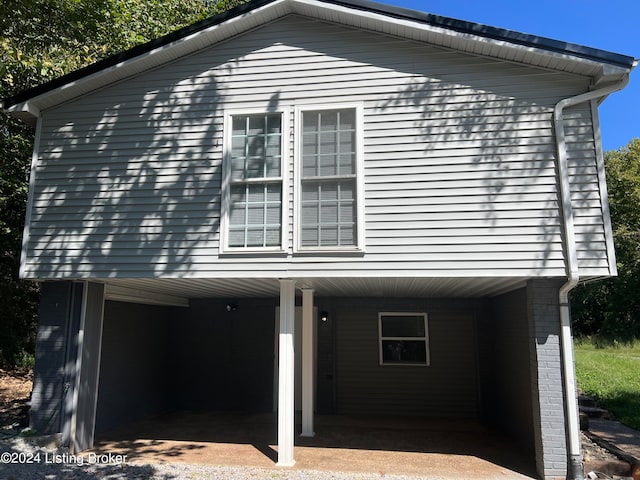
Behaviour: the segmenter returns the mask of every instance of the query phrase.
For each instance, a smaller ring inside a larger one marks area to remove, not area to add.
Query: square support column
[[[314,429],[314,343],[314,331],[313,306],[314,298],[312,289],[303,289],[302,292],[302,429],[301,436],[306,437],[311,437],[315,436]]]
[[[546,480],[563,480],[567,478],[567,439],[565,425],[564,392],[562,378],[562,362],[560,340],[561,321],[560,320],[558,291],[564,280],[542,279],[528,280],[526,289],[531,351],[530,351],[532,407],[533,412],[536,464],[538,475]]]
[[[70,429],[72,453],[76,453],[93,447],[97,404],[104,310],[105,292],[105,284],[85,282],[83,293],[80,327],[78,334],[78,348],[76,364],[76,380],[73,399],[73,406]]]
[[[295,282],[291,280],[280,280],[280,317],[279,348],[278,429],[278,466],[288,467],[294,465],[295,397],[295,367],[294,344],[295,314]]]

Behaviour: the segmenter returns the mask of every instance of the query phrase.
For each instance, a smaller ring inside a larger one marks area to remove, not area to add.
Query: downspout
[[[584,480],[582,462],[576,385],[570,311],[568,296],[570,291],[576,286],[579,280],[579,270],[577,262],[576,242],[572,208],[563,113],[566,108],[606,96],[625,87],[630,80],[627,74],[622,80],[606,87],[568,98],[562,100],[556,104],[553,117],[557,151],[559,181],[566,249],[566,257],[567,281],[559,290],[560,319],[561,323],[561,346],[563,366],[564,389],[566,408],[566,425],[568,432],[568,445],[567,480]]]

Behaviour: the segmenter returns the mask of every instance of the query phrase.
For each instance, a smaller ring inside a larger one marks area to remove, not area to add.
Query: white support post
[[[295,314],[295,282],[291,280],[280,280],[280,321],[279,344],[279,374],[278,417],[278,466],[289,467],[294,465],[295,399],[295,367],[294,344]]]
[[[315,436],[314,429],[314,370],[313,366],[314,360],[314,336],[313,307],[314,297],[312,289],[303,289],[302,292],[302,429],[301,436],[306,437],[311,437]]]

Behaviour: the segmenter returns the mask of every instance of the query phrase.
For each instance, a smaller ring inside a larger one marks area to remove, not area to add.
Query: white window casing
[[[294,253],[344,254],[364,252],[364,177],[363,154],[363,104],[332,104],[299,106],[295,108],[294,155],[294,218],[293,231]],[[289,182],[287,177],[289,170],[289,115],[286,109],[272,112],[254,109],[225,111],[224,132],[220,254],[285,254],[288,249],[289,228],[288,217]],[[307,134],[307,140],[315,134],[317,138],[316,171],[314,175],[305,175],[304,155],[305,141],[304,114],[350,118],[343,123],[353,126],[341,130],[340,126],[324,133],[318,130]],[[267,148],[273,133],[257,131],[254,124],[261,119],[273,119],[277,115],[280,120],[280,143],[278,168],[273,164],[267,165],[267,158],[276,158],[271,151],[258,155],[247,150],[251,148],[251,138],[264,137],[263,147]],[[318,216],[328,214],[315,225],[311,224],[302,211],[315,211]],[[274,242],[275,222],[273,212],[279,206],[279,243]],[[315,226],[318,242],[303,242],[303,227],[308,236]],[[303,188],[309,189],[312,185],[318,192],[315,199],[304,198]],[[248,123],[243,134],[238,127],[242,121]],[[352,155],[351,162],[339,163],[344,156]],[[335,151],[323,154],[320,144]],[[341,143],[340,137],[350,140]],[[332,136],[336,139],[333,143],[328,139]],[[255,163],[249,164],[252,156]],[[243,147],[246,151],[238,154]]]
[[[295,211],[294,248],[296,253],[339,253],[362,252],[364,248],[363,111],[362,104],[332,104],[328,105],[311,105],[295,108],[295,168],[294,207]]]
[[[287,248],[287,224],[286,219],[288,192],[286,151],[288,151],[288,115],[284,111],[269,112],[261,110],[226,111],[224,127],[224,152],[222,190],[222,207],[220,249],[220,253],[284,253]]]

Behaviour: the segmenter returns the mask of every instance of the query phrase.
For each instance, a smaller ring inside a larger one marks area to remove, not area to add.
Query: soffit
[[[294,279],[298,293],[304,288],[314,289],[314,295],[324,297],[372,297],[401,298],[405,297],[434,298],[481,298],[495,296],[524,286],[528,278],[514,277],[461,278],[435,278],[397,277],[391,278],[369,277],[357,278],[302,278]],[[169,299],[226,298],[279,297],[280,284],[278,279],[254,278],[199,279],[191,278],[162,279],[115,279],[103,280],[107,287],[107,298],[116,300],[126,297],[143,299],[147,293],[150,300],[156,299],[161,304],[161,297],[165,295]]]

